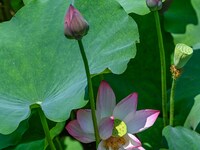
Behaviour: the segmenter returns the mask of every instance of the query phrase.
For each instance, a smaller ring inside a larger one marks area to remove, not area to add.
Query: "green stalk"
[[[38,108],[38,110],[40,118],[43,128],[43,129],[45,133],[46,139],[49,145],[51,150],[56,150],[56,149],[50,135],[50,133],[47,121],[45,116],[41,108]]]
[[[81,40],[78,40],[78,42],[80,50],[84,64],[87,78],[88,83],[89,97],[90,104],[92,116],[93,123],[95,136],[96,141],[96,145],[97,147],[100,141],[100,138],[98,130],[97,121],[95,111],[95,107],[94,96],[93,91],[92,82],[91,78],[90,73],[88,62],[84,49],[83,45]]]
[[[174,96],[176,85],[176,79],[173,78],[171,90],[170,97],[170,125],[173,126],[174,118]]]
[[[161,82],[162,98],[162,108],[163,118],[163,122],[164,126],[166,126],[168,121],[167,110],[167,95],[166,78],[166,66],[165,53],[164,49],[162,33],[161,31],[160,20],[159,16],[158,11],[153,11],[154,15],[156,26],[158,41],[159,50],[160,54],[161,73]]]
[[[55,139],[58,145],[59,150],[63,150],[62,147],[62,146],[58,137],[58,135]]]

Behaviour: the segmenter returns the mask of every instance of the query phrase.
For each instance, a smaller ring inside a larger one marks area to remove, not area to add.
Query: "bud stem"
[[[50,133],[47,121],[45,116],[41,108],[39,106],[38,111],[40,118],[43,128],[43,129],[45,133],[46,139],[49,145],[51,150],[56,150],[56,149],[50,135]]]
[[[160,20],[159,16],[158,11],[153,11],[156,25],[157,35],[158,39],[158,43],[160,55],[161,71],[161,81],[162,97],[162,108],[163,118],[163,122],[164,126],[166,126],[168,121],[167,110],[167,95],[166,78],[166,65],[165,54],[162,35],[160,24]]]
[[[97,121],[95,111],[95,106],[94,97],[92,83],[89,67],[88,62],[84,49],[83,45],[81,40],[78,40],[78,42],[80,50],[84,64],[87,78],[88,83],[89,97],[90,104],[92,116],[93,123],[95,136],[96,142],[96,147],[98,147],[98,145],[100,142],[100,138],[98,130]]]
[[[170,96],[170,125],[173,126],[174,118],[174,96],[176,85],[176,79],[173,78],[172,83],[171,91]]]

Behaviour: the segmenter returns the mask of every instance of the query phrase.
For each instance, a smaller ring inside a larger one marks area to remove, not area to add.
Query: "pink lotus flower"
[[[98,146],[98,150],[144,150],[141,146],[141,142],[133,135],[146,129],[152,126],[157,118],[160,112],[158,110],[154,110],[148,109],[136,111],[137,105],[137,93],[133,93],[128,96],[122,100],[116,105],[116,101],[115,96],[113,91],[107,82],[102,81],[99,88],[97,98],[96,109],[96,113],[99,131],[100,136],[101,140],[100,144]],[[77,119],[70,122],[68,124],[66,127],[67,131],[75,138],[80,141],[84,143],[89,143],[95,141],[94,131],[91,114],[91,110],[87,109],[81,109],[77,111]]]

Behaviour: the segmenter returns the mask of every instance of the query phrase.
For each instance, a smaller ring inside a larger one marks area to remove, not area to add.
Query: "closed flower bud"
[[[162,1],[160,0],[146,0],[146,3],[147,7],[151,10],[149,11],[153,11],[160,10],[162,7]]]
[[[89,26],[87,22],[76,8],[75,9],[73,5],[70,5],[65,17],[64,29],[64,33],[66,37],[71,39],[75,39],[79,40],[80,39],[85,35],[86,35],[89,29]]]
[[[191,57],[193,53],[193,49],[190,47],[184,44],[180,43],[176,45],[174,55],[174,64],[177,69],[180,69],[184,67],[184,66],[188,61]]]

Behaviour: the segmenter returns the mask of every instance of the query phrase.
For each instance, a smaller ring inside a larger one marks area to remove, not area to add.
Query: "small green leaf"
[[[168,143],[169,149],[170,150],[198,150],[200,149],[200,145],[199,143],[200,139],[200,135],[196,132],[183,127],[174,127],[168,126],[163,129],[163,133],[162,133],[165,137]]]
[[[76,140],[72,140],[70,137],[66,137],[64,140],[64,144],[66,147],[66,149],[64,150],[83,150],[83,148],[81,144],[77,141]]]
[[[59,135],[62,130],[64,129],[66,122],[58,122],[60,123],[56,123],[56,125],[52,128],[50,130],[50,134],[52,139],[58,135]]]
[[[56,123],[56,125],[52,128],[50,130],[50,135],[52,139],[53,139],[62,132],[65,126],[66,122],[58,122],[60,123]],[[45,147],[48,146],[48,143],[46,139],[45,142]]]
[[[17,146],[14,150],[44,150],[44,139],[40,140],[34,141],[28,143],[24,143]]]
[[[184,127],[190,128],[191,129],[196,130],[197,127],[200,122],[200,94],[195,97],[195,102],[185,122]]]
[[[149,13],[150,11],[146,4],[146,0],[117,0],[127,13],[135,13],[139,15],[144,15]]]

